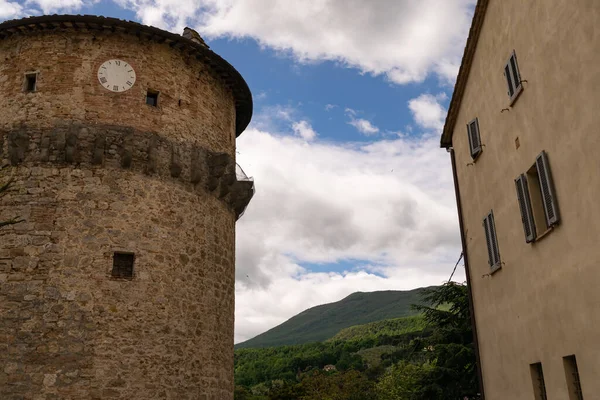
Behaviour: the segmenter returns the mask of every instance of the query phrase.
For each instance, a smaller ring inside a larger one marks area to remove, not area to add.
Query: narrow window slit
[[[36,91],[37,81],[37,73],[26,73],[25,76],[24,91],[29,92],[34,92]]]
[[[156,107],[158,106],[158,102],[159,92],[154,90],[148,90],[147,93],[146,100],[146,104],[150,106]]]
[[[584,400],[583,395],[579,373],[579,372],[575,355],[570,355],[572,356],[563,357],[563,361],[567,383],[569,390],[569,400]]]
[[[111,275],[115,278],[132,279],[133,277],[133,268],[135,256],[134,253],[115,252],[113,256],[113,266]]]
[[[534,393],[536,400],[547,400],[547,396],[545,383],[543,371],[541,363],[530,364],[530,368],[532,379]]]

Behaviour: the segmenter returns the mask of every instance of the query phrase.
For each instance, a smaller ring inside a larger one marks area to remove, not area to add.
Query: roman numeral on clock
[[[113,91],[118,91],[118,85],[113,85]]]
[[[100,80],[100,82],[104,84],[105,82],[106,84],[107,80],[105,77],[101,77]]]

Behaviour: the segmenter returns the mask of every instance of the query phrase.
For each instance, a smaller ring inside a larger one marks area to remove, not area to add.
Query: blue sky
[[[349,118],[346,109],[356,110],[356,119],[366,119],[379,129],[381,133],[391,135],[400,131],[405,132],[412,123],[412,117],[408,107],[398,107],[425,92],[436,94],[444,92],[451,96],[452,87],[448,85],[440,86],[438,79],[433,76],[419,84],[395,85],[383,76],[375,77],[365,74],[355,68],[345,68],[338,63],[330,61],[300,65],[292,58],[268,48],[261,48],[255,41],[248,39],[236,40],[218,39],[210,42],[211,49],[221,55],[236,67],[248,82],[254,96],[256,113],[260,114],[263,108],[278,105],[285,105],[293,108],[301,115],[308,119],[314,129],[321,133],[321,138],[336,141],[369,141],[373,139],[354,129],[348,129]],[[447,100],[441,103],[446,106]]]
[[[236,294],[236,341],[247,339],[280,323],[308,307],[338,300],[353,292],[412,288],[440,283],[448,278],[460,253],[459,238],[449,158],[439,146],[439,138],[472,16],[475,0],[308,0],[293,2],[278,0],[36,0],[20,1],[0,0],[0,20],[52,13],[96,14],[132,20],[181,34],[185,25],[197,29],[212,49],[236,67],[248,83],[254,96],[254,117],[250,126],[237,140],[238,162],[255,180],[257,193],[237,225]],[[454,280],[465,279],[460,270]]]

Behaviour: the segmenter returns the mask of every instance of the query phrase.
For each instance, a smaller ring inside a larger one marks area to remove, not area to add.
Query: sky
[[[35,0],[20,1],[0,0],[0,21],[42,14],[95,14],[135,21],[181,34],[186,25],[198,31],[214,51],[226,59],[243,75],[253,93],[254,113],[252,122],[237,141],[237,162],[255,182],[256,193],[242,218],[236,224],[236,305],[235,342],[246,340],[271,328],[312,306],[337,301],[356,291],[403,290],[447,282],[461,251],[449,155],[438,144],[475,6],[475,0]],[[464,281],[464,269],[461,264],[452,280]]]

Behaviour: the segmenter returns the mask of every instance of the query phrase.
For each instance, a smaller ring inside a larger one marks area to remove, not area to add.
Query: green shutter
[[[469,142],[470,149],[470,153],[473,160],[475,160],[481,152],[482,148],[480,136],[478,123],[478,119],[476,118],[467,124],[467,130]]]
[[[521,174],[515,181],[518,201],[526,240],[527,243],[533,242],[536,237],[536,231],[528,188],[527,179],[525,174]]]
[[[538,174],[542,200],[546,219],[547,226],[551,227],[557,224],[560,220],[552,177],[546,153],[543,151],[536,157],[536,167]]]
[[[484,219],[483,224],[486,238],[486,242],[488,253],[488,262],[490,267],[494,267],[500,264],[500,257],[496,234],[495,225],[494,219],[492,210]]]

